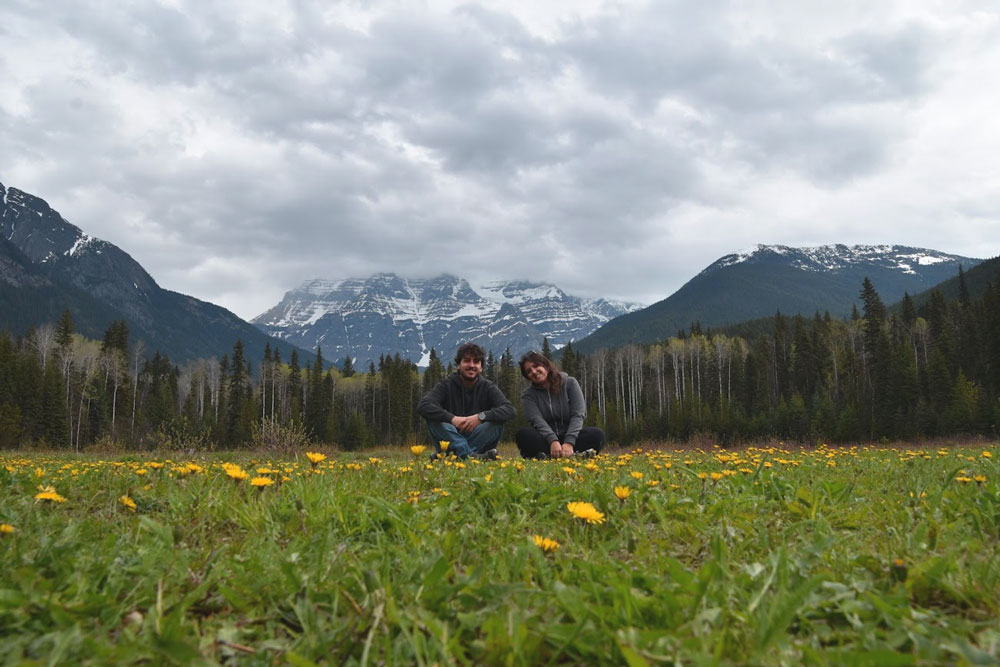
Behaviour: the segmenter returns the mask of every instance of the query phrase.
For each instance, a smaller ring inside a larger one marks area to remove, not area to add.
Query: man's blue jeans
[[[495,422],[483,422],[470,433],[462,433],[451,423],[428,421],[428,428],[433,446],[440,452],[439,441],[446,441],[450,443],[447,452],[463,459],[473,453],[483,453],[497,446],[503,431],[503,424]]]

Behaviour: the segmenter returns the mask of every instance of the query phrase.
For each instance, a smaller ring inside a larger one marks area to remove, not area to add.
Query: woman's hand
[[[561,452],[562,457],[572,457],[574,453],[574,446],[570,443],[563,443],[562,446],[562,454]]]
[[[551,458],[555,459],[563,457],[563,445],[557,440],[550,443],[550,454]]]

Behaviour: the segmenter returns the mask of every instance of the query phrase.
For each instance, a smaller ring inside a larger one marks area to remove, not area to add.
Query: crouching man
[[[473,343],[465,343],[458,348],[455,359],[458,370],[442,380],[418,402],[417,411],[427,422],[431,440],[438,452],[442,450],[439,442],[448,441],[447,453],[463,458],[470,456],[494,460],[497,456],[496,446],[502,434],[504,422],[515,416],[515,410],[512,404],[494,383],[481,377],[485,353],[482,347]]]

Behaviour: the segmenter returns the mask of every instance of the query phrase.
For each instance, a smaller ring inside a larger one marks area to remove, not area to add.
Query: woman
[[[532,383],[521,395],[525,417],[531,426],[520,429],[516,435],[516,443],[523,458],[559,458],[577,455],[590,456],[600,451],[604,440],[604,435],[600,428],[582,427],[587,411],[582,391],[576,379],[560,371],[550,359],[536,352],[527,352],[519,362],[522,375]]]

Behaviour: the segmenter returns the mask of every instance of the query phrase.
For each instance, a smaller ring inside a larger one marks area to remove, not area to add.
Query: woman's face
[[[530,361],[526,361],[524,364],[524,370],[530,382],[537,385],[544,384],[548,378],[548,369],[543,365],[534,363]]]

